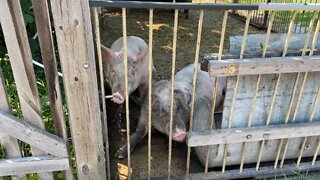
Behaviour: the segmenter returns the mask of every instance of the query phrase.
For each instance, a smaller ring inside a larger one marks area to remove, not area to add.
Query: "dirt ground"
[[[156,80],[167,79],[171,79],[172,55],[173,22],[174,14],[168,11],[158,11],[154,12],[153,37],[154,46],[153,49],[153,61],[156,68]],[[180,70],[187,65],[193,63],[195,58],[197,32],[199,15],[199,11],[189,11],[189,19],[185,19],[183,13],[179,13],[178,38],[177,36],[176,72]],[[121,169],[126,167],[127,159],[121,160],[114,158],[116,151],[126,142],[125,119],[124,112],[120,112],[122,118],[118,116],[118,113],[114,113],[116,108],[113,103],[108,102],[108,116],[110,129],[110,146],[111,170],[113,179],[117,179]],[[205,53],[217,53],[219,47],[221,32],[223,15],[223,11],[206,11],[204,15],[200,54],[199,61]],[[152,135],[152,176],[166,176],[168,167],[168,138],[155,131]],[[120,12],[105,12],[102,17],[101,30],[101,40],[103,44],[109,47],[117,39],[122,36],[122,17]],[[131,10],[127,12],[127,34],[142,37],[148,44],[149,22],[149,13],[145,10]],[[145,138],[136,148],[132,154],[131,161],[132,175],[134,179],[139,178],[145,178],[147,174],[147,155],[148,149],[147,138]],[[172,175],[184,175],[186,167],[186,158],[187,150],[186,144],[174,143],[172,150]],[[242,35],[244,30],[244,23],[230,16],[229,15],[228,20],[224,43],[224,52],[227,52],[229,48],[229,36]],[[139,116],[139,107],[131,103],[130,110],[131,133],[134,131],[135,124]],[[191,161],[191,172],[203,172],[203,168],[198,161],[196,157],[192,154]],[[265,30],[260,30],[250,26],[248,34],[263,33]]]

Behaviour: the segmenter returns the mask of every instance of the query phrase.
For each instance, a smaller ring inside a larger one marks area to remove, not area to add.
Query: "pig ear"
[[[140,62],[144,60],[147,54],[147,49],[143,50],[142,50],[134,57],[133,58],[134,62]]]
[[[115,57],[115,53],[110,49],[102,45],[101,44],[101,49],[102,59],[108,62],[109,62]]]
[[[183,111],[188,112],[190,111],[190,109],[188,101],[182,91],[181,91],[177,89],[174,90],[175,95],[175,99],[176,99],[178,103],[178,107],[181,107]]]

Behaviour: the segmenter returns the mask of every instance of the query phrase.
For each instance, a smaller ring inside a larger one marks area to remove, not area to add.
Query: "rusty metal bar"
[[[100,45],[101,47],[100,34],[100,29],[98,16],[97,7],[93,8],[93,12],[95,28],[96,45],[97,49],[97,54],[99,66],[100,86],[101,90],[102,110],[102,117],[103,133],[105,145],[105,152],[107,168],[107,175],[108,179],[111,179],[110,174],[110,165],[109,146],[108,127],[107,121],[106,104],[105,93],[104,82],[104,78],[103,67],[101,50]]]
[[[126,19],[126,8],[122,8],[122,19],[123,37],[123,51],[124,53],[123,58],[124,64],[125,82],[125,96],[126,102],[125,100],[126,114],[127,138],[127,142],[128,160],[128,180],[132,179],[131,178],[131,161],[130,134],[130,126],[129,107],[129,103],[128,84],[128,72],[127,53],[127,38]]]
[[[180,12],[176,9],[175,11],[174,22],[173,43],[172,56],[172,62],[171,81],[171,89],[170,108],[170,120],[169,139],[169,146],[168,165],[168,179],[172,178],[171,177],[171,165],[172,147],[172,132],[173,114],[173,108],[174,90],[174,79],[175,71],[176,53],[177,36],[178,20],[178,12]]]
[[[153,9],[150,9],[149,12],[149,51],[148,78],[149,83],[148,90],[148,180],[152,179],[151,178],[151,113],[152,111],[151,112],[152,105],[151,107],[152,101],[152,73],[153,61],[152,56],[153,44],[152,46],[153,38]]]
[[[204,10],[200,10],[199,20],[198,27],[197,42],[196,46],[196,50],[194,66],[193,84],[192,96],[191,103],[191,109],[190,118],[189,129],[192,129],[193,118],[194,110],[195,94],[195,90],[197,75],[197,70],[199,58],[200,45],[201,39],[202,26],[203,22]],[[187,177],[189,175],[190,165],[190,157],[191,149],[192,148],[188,147],[187,154],[187,162],[186,173]]]
[[[222,25],[221,35],[220,42],[219,50],[218,55],[218,61],[221,60],[225,35],[227,22],[228,15],[228,11],[224,11],[224,15]],[[212,107],[210,121],[211,119],[210,125],[211,129],[213,128],[214,120],[214,113],[215,109],[216,97],[218,86],[218,79],[216,76],[215,81],[215,88],[213,94]],[[206,174],[208,171],[208,166],[209,156],[210,148],[208,145],[206,155],[205,172]]]

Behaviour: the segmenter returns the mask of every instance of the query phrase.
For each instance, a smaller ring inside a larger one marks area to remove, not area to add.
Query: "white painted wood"
[[[280,73],[303,72],[309,72],[320,71],[320,56],[309,56],[307,57],[283,57],[261,58],[239,59],[235,59],[223,60],[219,61],[213,60],[209,62],[209,72],[210,76],[224,76],[247,75],[267,74]]]
[[[0,160],[0,176],[9,175],[16,175],[34,173],[38,173],[52,171],[58,171],[65,170],[69,169],[69,162],[68,158],[60,158],[52,156],[35,156],[33,157],[15,158],[3,160]]]
[[[42,111],[35,79],[35,74],[33,68],[31,52],[28,40],[28,38],[22,13],[21,8],[20,1],[0,0],[0,19],[1,25],[5,39],[8,52],[11,61],[10,61],[14,76],[18,93],[19,98],[24,119],[31,122],[41,128],[44,128],[44,125],[42,117]],[[40,179],[53,179],[53,173],[40,173],[38,175]],[[34,155],[46,155],[46,153],[38,149],[31,147],[32,153]]]
[[[51,4],[59,53],[60,60],[62,67],[66,97],[68,104],[68,108],[69,118],[76,157],[77,169],[77,175],[78,179],[106,179],[105,162],[102,133],[101,116],[99,104],[97,80],[95,62],[94,49],[89,4],[88,0],[77,0],[71,1],[51,0]]]
[[[245,128],[219,129],[212,130],[205,132],[188,132],[187,144],[192,147],[222,144],[236,143],[257,141],[278,139],[291,138],[303,137],[310,136],[320,136],[320,122],[313,123],[305,123],[287,124],[266,126],[250,127]]]
[[[46,152],[59,157],[68,157],[68,154],[66,146],[66,142],[62,139],[55,135],[51,134],[27,121],[21,120],[10,114],[2,111],[0,111],[0,131],[20,140],[25,142]]]

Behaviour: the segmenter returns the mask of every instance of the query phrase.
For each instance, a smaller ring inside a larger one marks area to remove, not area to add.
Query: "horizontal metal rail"
[[[223,4],[201,3],[182,3],[160,2],[155,2],[133,1],[115,1],[93,0],[89,1],[91,7],[119,8],[147,9],[179,9],[202,10],[276,10],[280,11],[303,10],[320,10],[320,4],[310,3],[298,3],[286,4],[280,3],[258,4]]]
[[[283,177],[283,175],[295,175],[306,171],[310,172],[312,171],[316,171],[320,169],[320,162],[316,162],[313,166],[310,162],[308,163],[301,163],[300,167],[298,169],[295,164],[285,165],[280,169],[274,169],[274,168],[270,166],[262,167],[257,172],[255,168],[247,168],[243,170],[240,174],[238,169],[233,170],[229,170],[224,173],[219,172],[215,171],[207,173],[197,173],[191,174],[187,177],[183,176],[174,176],[170,179],[175,180],[188,179],[193,180],[204,179],[208,179],[212,180],[215,179],[219,180],[224,179],[238,179],[242,178],[259,177],[265,177],[263,178],[272,177],[277,177],[276,174],[279,177]],[[150,179],[154,180],[163,180],[166,178],[162,177],[155,177]]]
[[[235,143],[249,142],[256,141],[277,139],[290,138],[304,137],[311,136],[320,136],[320,122],[314,122],[312,123],[301,123],[289,124],[273,125],[253,127],[248,127],[225,129],[215,129],[210,131],[196,132],[192,131],[188,133],[187,141],[187,145],[190,147],[202,146],[222,144]]]

